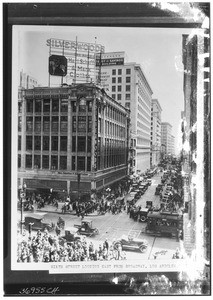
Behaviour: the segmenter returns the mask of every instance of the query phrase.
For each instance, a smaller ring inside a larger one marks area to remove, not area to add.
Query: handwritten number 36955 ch
[[[59,292],[59,287],[53,287],[55,288],[50,287],[46,288],[48,287],[32,287],[30,288],[24,288],[19,291],[19,294],[25,295],[34,294],[57,294],[55,293]]]

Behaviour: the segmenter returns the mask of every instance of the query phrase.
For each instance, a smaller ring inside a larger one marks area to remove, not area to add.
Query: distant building
[[[71,194],[77,197],[80,194],[90,194],[91,190],[99,190],[124,178],[128,172],[129,128],[129,115],[127,110],[121,105],[106,94],[104,90],[91,83],[52,88],[48,87],[41,87],[25,90],[22,102],[22,110],[19,114],[18,141],[18,172],[19,186],[25,182],[28,190],[37,191],[41,190],[47,192],[51,190],[61,193]]]
[[[156,99],[152,99],[151,118],[151,151],[150,164],[151,166],[155,166],[159,164],[160,160],[161,144],[161,115],[162,109],[158,100]]]
[[[143,172],[150,168],[150,157],[151,153],[150,149],[151,135],[151,118],[152,90],[148,82],[140,65],[136,63],[126,63],[125,52],[113,52],[109,53],[103,53],[101,56],[101,64],[98,80],[100,84],[112,97],[114,99],[128,109],[130,109],[131,129],[131,144],[132,148],[131,163],[131,171],[135,172],[140,169]]]
[[[161,144],[165,146],[165,149],[166,155],[170,155],[172,150],[171,143],[172,143],[171,141],[172,137],[171,139],[172,133],[172,125],[170,123],[166,122],[162,122],[161,125]]]

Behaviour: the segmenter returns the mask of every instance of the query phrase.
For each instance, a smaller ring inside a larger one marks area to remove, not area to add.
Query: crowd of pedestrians
[[[115,243],[110,244],[107,239],[102,243],[97,246],[91,241],[89,241],[84,237],[81,239],[68,243],[60,236],[54,236],[49,233],[46,229],[43,233],[39,231],[33,237],[29,236],[30,237],[21,240],[18,244],[17,258],[17,262],[25,263],[30,262],[59,262],[82,261],[89,261],[122,260],[126,259],[126,253],[122,251],[121,247],[115,247]]]

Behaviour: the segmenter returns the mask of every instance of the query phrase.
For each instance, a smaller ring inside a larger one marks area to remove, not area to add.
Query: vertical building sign
[[[70,41],[58,39],[51,38],[46,41],[46,45],[50,48],[49,55],[50,55],[49,62],[49,74],[57,76],[64,76],[68,84],[75,83],[96,82],[96,55],[102,53],[105,51],[103,46],[99,44],[93,43],[88,43],[75,41]],[[57,75],[54,70],[56,63],[60,66],[61,65],[63,66],[61,74]],[[67,67],[65,72],[64,64],[59,64],[58,61],[63,60],[65,61],[66,58],[67,63]]]

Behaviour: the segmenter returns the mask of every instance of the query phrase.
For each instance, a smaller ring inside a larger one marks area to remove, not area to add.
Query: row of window
[[[115,86],[117,85],[112,85],[112,92],[116,92],[116,86],[117,88],[117,92],[121,92],[122,90],[122,86],[121,85]],[[131,90],[131,86],[130,85],[126,85],[125,91],[128,92],[132,91]]]
[[[105,111],[106,117],[114,120],[123,124],[126,124],[126,115],[121,112],[117,109],[107,105]]]
[[[131,81],[131,77],[129,76],[127,77],[126,78],[126,83],[130,83]],[[122,83],[122,77],[118,77],[117,79],[117,83]],[[116,83],[116,77],[112,77],[112,83]]]
[[[131,99],[131,94],[125,94],[125,99],[126,101],[130,101]],[[117,94],[117,100],[120,101],[122,100],[122,94]],[[112,94],[112,97],[115,101],[116,99],[116,94]]]
[[[49,112],[56,113],[67,113],[68,111],[68,99],[27,99],[26,102],[26,112],[29,113],[51,113]],[[82,112],[86,112],[86,110],[91,113],[92,109],[92,101],[87,100],[83,98],[82,97],[78,103],[79,111]],[[72,112],[76,112],[77,108],[77,104],[75,100],[71,102]]]
[[[116,166],[127,163],[126,162],[126,157],[125,153],[120,153],[122,154],[108,155],[103,156],[99,155],[97,158],[97,170],[101,170],[101,160],[103,163],[104,168],[107,168]]]
[[[27,135],[26,138],[26,151],[59,151],[66,152],[68,143],[67,136],[59,136],[61,137],[55,136],[34,136],[34,138],[31,136]],[[76,136],[72,136],[72,152],[86,152],[90,153],[91,151],[91,136],[78,136],[76,142]],[[18,139],[18,150],[21,150],[21,136],[19,136]],[[76,148],[76,144],[77,142],[77,146]]]
[[[25,157],[25,167],[28,169],[38,169],[57,170],[67,170],[67,156],[47,155],[33,155],[27,154]],[[81,171],[91,171],[91,157],[87,156],[77,156],[77,160],[75,156],[72,156],[71,162],[71,169],[74,171],[80,170]],[[19,153],[18,158],[18,167],[21,167],[21,156]]]
[[[45,133],[49,133],[51,128],[51,132],[58,133],[59,131],[59,124],[60,126],[60,132],[65,134],[68,130],[68,117],[66,116],[56,116],[48,117],[50,116],[37,117],[39,116],[32,117],[28,116],[27,118],[26,116],[26,132],[31,132],[40,133],[41,131]],[[78,118],[75,117],[77,116],[73,116],[72,119],[72,131],[85,132],[91,132],[92,130],[92,116],[78,116]],[[22,117],[18,117],[18,131],[22,131]]]
[[[118,75],[122,75],[122,69],[119,69],[115,70],[117,69],[112,69],[112,75],[116,75],[116,70]],[[126,71],[126,75],[130,75],[131,73],[131,69],[127,68]]]

